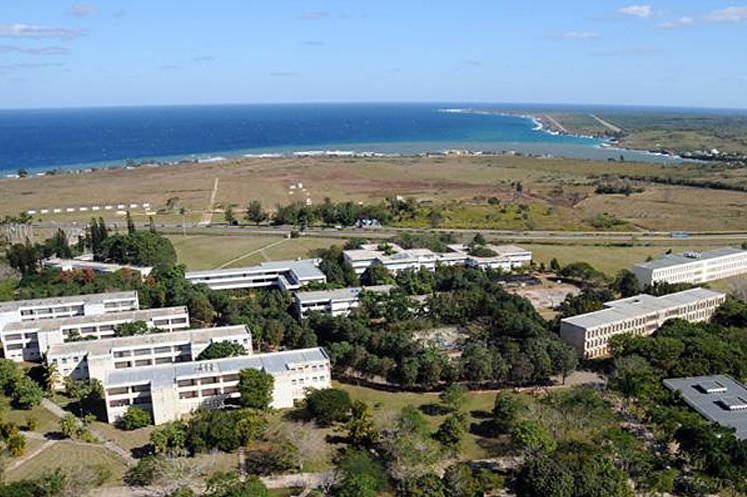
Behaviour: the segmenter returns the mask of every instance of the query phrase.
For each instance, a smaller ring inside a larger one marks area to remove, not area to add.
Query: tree
[[[483,492],[480,482],[474,476],[469,466],[464,463],[457,463],[450,466],[446,469],[443,477],[443,481],[446,493],[450,497],[483,497]]]
[[[360,277],[361,284],[365,286],[371,286],[393,284],[395,283],[394,278],[386,267],[380,264],[371,264]]]
[[[206,481],[207,487],[206,491],[202,497],[272,497],[272,495],[258,477],[252,475],[248,477],[242,482],[237,473],[232,472],[228,473],[222,472],[216,472]]]
[[[452,412],[460,410],[466,401],[467,390],[464,386],[457,384],[451,384],[439,394],[439,400]]]
[[[42,378],[44,389],[48,392],[52,392],[55,387],[59,381],[61,377],[56,363],[45,362],[43,366]]]
[[[334,494],[337,497],[375,497],[379,494],[375,487],[376,483],[372,477],[366,474],[356,474],[345,478],[340,486]]]
[[[224,218],[226,222],[230,225],[234,225],[238,224],[238,221],[235,215],[233,208],[233,206],[229,206],[225,209],[224,214]]]
[[[265,410],[269,408],[273,398],[274,380],[273,376],[261,370],[255,369],[244,369],[239,372],[239,378],[238,389],[240,393],[240,401],[242,406],[256,409]]]
[[[353,402],[350,418],[347,425],[348,431],[348,437],[352,446],[370,448],[380,440],[380,434],[375,426],[372,413],[369,407],[362,401],[357,400]]]
[[[139,407],[133,405],[128,407],[123,416],[118,419],[117,426],[119,428],[128,431],[138,429],[150,425],[152,421],[150,414]]]
[[[150,455],[138,459],[137,464],[128,470],[124,477],[124,482],[130,486],[148,486],[154,484],[162,473],[163,460],[157,456]]]
[[[145,335],[150,333],[147,322],[142,320],[135,320],[137,321],[125,322],[121,323],[115,326],[114,333],[116,337],[122,337],[140,335]]]
[[[397,497],[446,497],[444,486],[438,476],[432,473],[428,473],[416,478],[408,478],[401,481],[397,491]]]
[[[155,454],[174,457],[186,454],[187,426],[183,421],[175,421],[173,422],[164,424],[159,426],[151,433],[149,441],[154,450]]]
[[[493,410],[494,415],[499,428],[504,432],[509,432],[518,421],[523,413],[527,408],[527,403],[524,397],[520,395],[504,391],[498,394],[496,398]]]
[[[467,432],[467,421],[465,416],[460,413],[448,415],[439,427],[434,437],[442,446],[454,454],[459,452]]]
[[[624,298],[634,296],[640,294],[640,287],[638,278],[635,274],[628,270],[622,270],[618,273],[614,282],[614,286],[618,293]]]
[[[510,432],[513,441],[522,452],[531,454],[542,453],[550,453],[556,449],[556,443],[544,427],[538,423],[533,421],[524,420],[516,423],[511,427]]]
[[[20,407],[24,409],[29,409],[34,406],[39,405],[44,397],[44,391],[37,383],[27,376],[22,376],[16,380],[13,386],[13,394],[14,402]]]
[[[313,390],[308,393],[305,400],[305,406],[307,410],[320,426],[329,426],[334,423],[346,421],[349,417],[353,405],[349,395],[345,390],[333,388],[318,390]]]
[[[126,213],[126,222],[128,234],[133,235],[136,231],[136,229],[135,224],[131,216],[131,214],[129,210]]]
[[[246,350],[242,345],[234,342],[226,341],[221,341],[212,343],[198,355],[197,360],[209,360],[246,355]]]
[[[245,217],[247,221],[255,223],[258,227],[260,223],[261,223],[267,220],[268,216],[262,206],[261,201],[253,200],[248,204]]]
[[[59,424],[60,430],[63,435],[68,438],[77,438],[79,431],[79,423],[77,418],[73,414],[67,413],[64,417],[60,419]]]

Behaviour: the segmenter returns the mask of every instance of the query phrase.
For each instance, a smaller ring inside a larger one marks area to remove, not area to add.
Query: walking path
[[[107,449],[123,458],[128,465],[133,466],[137,463],[136,459],[132,456],[130,452],[106,437],[103,433],[93,427],[89,426],[87,428],[90,433],[101,442],[103,446]],[[57,417],[61,419],[70,413],[68,413],[48,399],[43,399],[41,405]],[[79,425],[83,423],[77,418]]]
[[[590,116],[603,126],[616,133],[621,133],[625,131],[623,129],[608,122],[602,119],[601,118],[594,114],[590,114]]]
[[[215,199],[217,194],[219,182],[219,178],[217,176],[214,181],[214,184],[207,209],[203,211],[201,220],[199,224],[202,225],[208,225],[212,223],[213,207],[215,204]]]
[[[252,256],[258,253],[260,253],[267,249],[272,248],[281,244],[285,243],[287,239],[281,239],[280,241],[274,242],[270,244],[255,250],[249,252],[218,266],[216,269],[222,269],[228,267],[234,263]],[[267,260],[266,256],[264,260]]]

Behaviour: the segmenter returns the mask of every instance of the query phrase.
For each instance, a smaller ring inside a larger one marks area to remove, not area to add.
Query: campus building
[[[326,276],[318,267],[318,260],[307,259],[306,260],[265,262],[257,266],[238,268],[188,272],[185,276],[187,280],[194,284],[203,284],[214,290],[222,290],[277,287],[287,291],[296,290],[312,282],[326,283]]]
[[[608,354],[608,342],[610,337],[621,334],[650,335],[669,319],[679,318],[692,322],[707,321],[726,298],[725,294],[702,288],[697,288],[659,297],[643,294],[637,296],[605,303],[602,310],[562,319],[560,329],[561,337],[576,349],[579,356],[585,358],[597,358]]]
[[[262,370],[274,377],[274,384],[272,408],[288,408],[305,397],[305,388],[328,388],[331,384],[331,368],[329,358],[322,348],[305,349],[226,358],[207,361],[182,362],[139,368],[131,368],[109,371],[103,378],[108,422],[112,423],[124,414],[129,406],[136,405],[152,414],[155,425],[176,420],[198,408],[221,408],[227,399],[240,397],[238,390],[239,371],[250,368]]]
[[[698,284],[710,281],[727,278],[747,273],[747,251],[733,248],[725,248],[704,252],[687,252],[678,255],[670,254],[648,262],[634,265],[632,271],[637,277],[642,288],[657,282]]]
[[[212,343],[228,341],[242,345],[248,353],[252,353],[252,344],[251,335],[244,325],[179,331],[169,333],[154,333],[143,335],[111,338],[99,340],[52,344],[47,351],[46,363],[56,365],[60,378],[57,387],[62,389],[64,377],[70,377],[75,380],[103,379],[109,371],[132,368],[145,368],[158,365],[193,361]]]
[[[485,248],[491,250],[496,255],[485,257],[478,257],[469,254],[469,248],[461,244],[449,245],[449,252],[437,253],[427,249],[405,249],[395,244],[388,243],[383,245],[371,244],[364,244],[358,249],[342,251],[345,261],[349,263],[358,275],[363,274],[367,268],[373,264],[380,264],[394,274],[407,269],[418,270],[422,268],[430,270],[435,270],[436,265],[463,265],[485,269],[500,269],[506,271],[529,265],[532,259],[532,253],[520,247],[513,245],[486,245]]]
[[[11,323],[5,326],[1,333],[3,345],[10,347],[22,347],[9,350],[10,357],[6,351],[6,357],[21,360],[40,360],[51,345],[71,341],[110,338],[115,336],[117,327],[122,324],[138,321],[143,321],[149,329],[154,328],[167,332],[189,328],[189,317],[187,307],[176,307],[162,308],[92,315],[50,320]]]
[[[37,356],[31,357],[25,350],[38,350],[39,346],[35,339],[24,335],[20,337],[14,336],[10,340],[6,335],[5,329],[9,324],[61,319],[79,316],[92,316],[127,311],[139,310],[138,294],[133,291],[74,296],[16,301],[0,303],[0,338],[3,344],[3,350],[5,357],[16,361],[29,360],[38,360]]]
[[[334,316],[348,316],[351,310],[360,305],[361,294],[363,291],[368,292],[388,294],[394,287],[391,285],[379,285],[379,286],[347,288],[332,290],[301,292],[296,292],[293,296],[294,305],[297,316],[303,318],[307,313],[315,311],[325,313]]]
[[[152,271],[152,267],[147,267],[98,262],[84,258],[69,259],[51,258],[42,261],[43,267],[53,269],[62,272],[80,270],[90,270],[97,274],[110,274],[125,269],[140,273],[142,279],[149,276]]]
[[[747,440],[747,388],[728,375],[691,377],[667,379],[663,381],[664,386],[674,392],[679,392],[688,405],[709,421],[735,430],[735,436],[740,440]]]

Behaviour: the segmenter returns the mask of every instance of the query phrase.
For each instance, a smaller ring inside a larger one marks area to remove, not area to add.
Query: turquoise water
[[[128,160],[145,161],[209,160],[213,158],[247,155],[339,154],[409,154],[436,153],[452,149],[491,152],[510,152],[603,160],[625,156],[626,160],[669,161],[674,159],[638,152],[602,148],[603,140],[585,137],[554,135],[541,130],[531,118],[495,113],[496,105],[415,104],[280,104],[276,105],[236,105],[20,110],[0,110],[0,175],[12,174],[22,168],[34,173],[55,169],[121,166]],[[501,109],[510,111],[512,106],[500,105]]]

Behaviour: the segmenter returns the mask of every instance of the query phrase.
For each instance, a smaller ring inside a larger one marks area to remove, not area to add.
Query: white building
[[[513,245],[489,245],[485,246],[497,255],[486,257],[478,257],[469,255],[469,248],[461,244],[449,245],[450,252],[436,253],[428,249],[405,249],[395,244],[388,243],[385,250],[380,250],[385,247],[375,244],[366,244],[357,249],[344,251],[343,255],[346,262],[350,264],[358,275],[363,274],[367,268],[373,264],[381,264],[394,274],[407,269],[418,270],[422,268],[434,271],[437,265],[463,265],[485,269],[499,269],[507,271],[531,264],[532,253],[520,247]]]
[[[152,267],[146,267],[97,262],[92,260],[82,259],[69,259],[51,258],[42,261],[42,265],[46,268],[50,268],[59,271],[90,270],[97,274],[108,274],[113,273],[125,269],[141,273],[140,274],[143,279],[149,276],[152,271]]]
[[[278,287],[287,291],[296,290],[312,282],[326,283],[326,276],[318,267],[319,261],[310,259],[305,260],[266,262],[256,266],[202,271],[188,272],[185,276],[187,280],[194,284],[204,284],[214,290]]]
[[[643,294],[637,296],[604,303],[605,309],[568,318],[561,320],[560,333],[562,338],[576,349],[579,356],[585,358],[597,358],[608,354],[608,341],[613,335],[630,334],[646,336],[650,335],[670,319],[678,318],[693,322],[707,321],[726,298],[726,294],[701,288],[696,288],[684,291],[659,297]]]
[[[491,251],[496,255],[481,257],[469,254],[469,248],[465,245],[448,245],[453,252],[464,254],[465,258],[465,265],[482,269],[497,269],[508,272],[521,267],[529,266],[532,261],[532,252],[515,245],[496,245],[488,244],[483,247]]]
[[[5,326],[1,333],[3,345],[12,348],[6,353],[6,357],[18,360],[40,360],[49,346],[73,340],[88,340],[114,337],[116,329],[120,324],[141,321],[145,322],[149,328],[157,328],[167,332],[189,328],[189,316],[186,307],[178,307],[162,308],[81,316],[59,319],[11,323]]]
[[[108,421],[114,422],[123,415],[130,405],[137,405],[151,414],[156,425],[178,419],[198,408],[221,408],[228,398],[236,398],[240,396],[237,388],[240,370],[251,368],[262,370],[274,377],[272,408],[288,408],[305,397],[305,388],[328,388],[331,384],[331,368],[329,358],[322,348],[297,350],[226,358],[217,360],[173,363],[149,367],[121,369],[108,372],[103,380]]]
[[[642,288],[657,282],[698,284],[710,281],[727,278],[747,273],[747,251],[733,248],[726,248],[704,252],[686,252],[680,255],[671,254],[645,263],[633,265],[632,271],[637,277]]]
[[[394,287],[391,285],[379,285],[379,286],[347,288],[332,290],[301,292],[296,292],[293,296],[294,304],[297,315],[302,318],[308,313],[314,311],[325,313],[334,316],[347,316],[352,309],[359,306],[362,291],[377,293],[389,293]]]
[[[0,338],[3,344],[4,357],[18,361],[39,359],[38,358],[24,355],[24,350],[38,350],[38,343],[24,337],[13,340],[7,340],[5,329],[10,323],[20,323],[67,318],[77,316],[88,316],[127,311],[139,310],[138,296],[135,291],[85,295],[16,301],[0,303]]]
[[[228,341],[242,345],[248,353],[252,353],[252,344],[251,335],[244,325],[179,331],[169,333],[161,333],[57,344],[51,345],[47,351],[46,358],[47,363],[56,365],[61,378],[56,387],[62,388],[64,378],[68,376],[75,380],[103,379],[108,372],[121,369],[150,367],[158,365],[193,361],[212,343]]]

